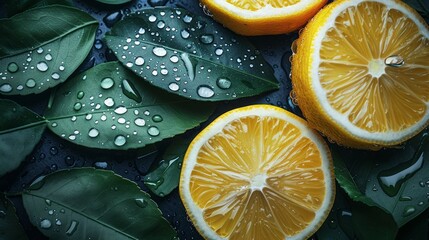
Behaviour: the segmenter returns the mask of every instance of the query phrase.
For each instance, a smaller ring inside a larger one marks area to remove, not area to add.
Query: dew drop
[[[73,235],[73,233],[77,230],[78,222],[74,220],[71,221],[73,222],[71,222],[69,227],[66,232],[67,235],[69,236]]]
[[[120,11],[118,11],[110,13],[103,18],[103,21],[108,28],[114,27],[112,26],[121,19],[123,15],[122,14]]]
[[[8,64],[7,69],[9,72],[13,73],[17,72],[19,68],[17,64],[14,62],[12,62]]]
[[[81,110],[82,106],[83,105],[79,102],[78,102],[74,104],[73,108],[76,112],[77,111]]]
[[[181,54],[181,59],[182,59],[184,63],[189,77],[191,81],[195,79],[194,67],[192,63],[190,57],[189,59],[189,54],[184,52],[184,53]]]
[[[79,91],[77,94],[77,98],[80,99],[82,99],[84,96],[85,95],[83,91]]]
[[[124,95],[131,99],[132,99],[138,103],[142,102],[142,98],[136,87],[135,87],[133,83],[125,79],[122,82],[122,91]]]
[[[150,23],[151,22],[155,22],[157,19],[157,17],[153,15],[150,15],[148,19]]]
[[[214,92],[212,88],[206,85],[202,85],[198,87],[197,92],[198,95],[203,98],[211,98],[214,94]]]
[[[95,40],[94,45],[95,49],[99,50],[103,47],[103,43],[100,39],[96,39],[98,40]]]
[[[388,57],[384,60],[384,62],[387,66],[398,67],[399,67],[405,64],[404,59],[401,57],[397,55],[393,55]]]
[[[61,226],[62,224],[61,220],[57,219],[56,220],[55,224],[58,226]]]
[[[52,226],[51,222],[47,219],[43,219],[40,223],[40,228],[44,229],[48,229]]]
[[[59,70],[62,71],[66,70],[65,69],[65,67],[61,65],[60,67],[59,65]]]
[[[181,32],[181,37],[185,39],[189,38],[190,37],[190,33],[185,29],[184,28]]]
[[[204,34],[202,35],[201,35],[199,39],[201,43],[202,42],[204,44],[209,44],[213,43],[214,39],[214,36],[211,34]]]
[[[221,56],[223,53],[223,49],[221,48],[216,48],[215,51],[215,53],[217,56]]]
[[[113,98],[109,97],[104,100],[104,104],[108,107],[110,107],[114,106],[115,103]]]
[[[193,19],[191,15],[185,14],[187,15],[183,16],[183,21],[186,23],[190,23]]]
[[[147,129],[147,133],[151,136],[158,136],[160,133],[159,129],[155,126],[152,126]]]
[[[93,116],[92,114],[87,114],[85,117],[86,120],[91,120]]]
[[[43,48],[40,47],[35,51],[40,54],[43,53],[44,49],[43,51]]]
[[[52,79],[57,80],[61,77],[60,76],[58,73],[55,72],[51,75]]]
[[[413,206],[408,206],[404,208],[402,216],[403,215],[405,217],[412,215],[416,210]]]
[[[46,62],[42,61],[38,63],[37,64],[36,66],[38,70],[42,72],[46,72],[48,70],[48,66]]]
[[[221,77],[223,78],[218,78],[216,83],[219,88],[224,89],[229,89],[231,86],[231,81],[227,78],[225,78]]]
[[[53,59],[51,54],[49,53],[45,55],[45,60],[50,61]]]
[[[179,60],[178,56],[174,55],[170,57],[170,61],[173,63],[177,63]]]
[[[136,57],[135,61],[135,65],[140,66],[142,66],[143,65],[145,61],[143,57],[139,56],[140,57]]]
[[[165,26],[165,22],[164,21],[160,21],[157,23],[157,27],[160,29],[164,28]]]
[[[121,115],[125,114],[128,110],[126,107],[122,106],[118,106],[114,111],[115,113]]]
[[[110,89],[114,84],[114,80],[112,78],[108,77],[105,77],[107,78],[103,78],[101,81],[101,84],[100,84],[103,89]]]
[[[145,29],[144,28],[140,28],[138,31],[139,34],[144,34],[145,33]]]
[[[159,57],[161,57],[166,56],[167,52],[165,49],[166,48],[158,47],[154,47],[152,51],[153,53],[154,54]]]
[[[95,128],[91,128],[88,133],[88,136],[92,138],[94,138],[98,136],[99,136],[99,131]]]
[[[121,135],[117,135],[114,140],[114,144],[119,147],[124,145],[126,144],[126,140],[125,136]]]
[[[178,91],[179,89],[179,85],[178,84],[173,82],[174,83],[170,83],[168,87],[169,87],[170,90],[174,91]]]
[[[108,166],[107,162],[96,162],[95,161],[94,166],[98,168],[106,169]]]
[[[145,126],[145,122],[146,123],[144,119],[140,118],[136,118],[134,121],[135,125],[140,126],[138,127],[142,127]]]
[[[13,89],[11,85],[6,83],[0,86],[0,92],[7,93],[11,92]]]
[[[144,208],[148,205],[148,202],[144,199],[140,198],[142,199],[135,199],[135,202],[139,207]]]
[[[159,122],[163,121],[163,118],[159,115],[154,115],[152,118],[153,121],[155,122]]]
[[[51,206],[51,200],[47,199],[45,199],[45,203],[49,206]]]

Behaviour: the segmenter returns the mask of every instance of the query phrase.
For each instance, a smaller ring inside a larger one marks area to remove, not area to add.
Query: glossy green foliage
[[[3,193],[0,193],[0,239],[9,240],[24,240],[28,239],[24,231],[24,230],[20,224],[13,205],[11,201],[7,199]]]

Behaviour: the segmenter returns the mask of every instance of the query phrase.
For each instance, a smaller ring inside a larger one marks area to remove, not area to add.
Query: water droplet
[[[117,135],[114,140],[114,144],[119,147],[124,145],[126,144],[126,140],[125,136],[121,135]]]
[[[38,63],[37,64],[36,66],[38,70],[42,72],[46,72],[48,70],[48,66],[46,62],[42,61]]]
[[[108,166],[107,162],[96,162],[95,161],[94,166],[98,168],[106,169]]]
[[[92,138],[94,138],[98,136],[99,135],[99,131],[95,128],[91,128],[88,133],[88,136]]]
[[[50,61],[53,59],[51,54],[49,53],[45,55],[45,60]]]
[[[115,11],[117,12],[113,12],[107,15],[103,18],[103,21],[108,28],[114,27],[112,26],[121,19],[123,15],[122,14],[120,11]]]
[[[154,47],[152,51],[155,55],[161,57],[166,56],[167,52],[165,48],[159,47]]]
[[[159,129],[157,127],[153,126],[152,126],[147,129],[147,133],[151,136],[158,136],[160,133]]]
[[[392,197],[396,195],[399,191],[403,183],[412,176],[422,167],[423,163],[423,151],[418,158],[414,157],[411,161],[404,162],[390,169],[385,170],[379,173],[377,177],[378,181],[384,192],[388,195]]]
[[[83,105],[79,102],[76,102],[73,107],[74,110],[77,111],[81,110],[82,106]]]
[[[142,199],[135,199],[135,202],[139,207],[144,208],[148,205],[148,203],[145,199],[141,198]]]
[[[84,97],[85,93],[83,91],[79,91],[77,94],[77,98],[80,99],[82,99]]]
[[[179,89],[179,85],[178,84],[173,82],[174,83],[170,83],[168,87],[169,87],[170,90],[174,91],[178,91]]]
[[[58,73],[55,72],[51,75],[52,79],[57,80],[61,77],[60,76]]]
[[[25,85],[30,88],[32,88],[36,86],[36,81],[33,79],[31,78],[27,80]]]
[[[212,88],[206,85],[202,85],[198,87],[197,92],[198,95],[203,98],[211,98],[214,94],[214,92]]]
[[[48,213],[49,215],[53,215],[54,214],[54,210],[49,210]]]
[[[49,206],[51,206],[51,200],[47,199],[45,199],[45,203]]]
[[[202,43],[206,44],[210,44],[213,43],[214,39],[214,36],[211,34],[205,34],[201,35],[199,39]]]
[[[178,56],[174,55],[170,57],[170,61],[173,63],[177,63],[179,60]]]
[[[223,53],[223,49],[221,48],[216,48],[215,51],[215,53],[217,56],[221,56]]]
[[[62,224],[61,220],[57,219],[56,220],[55,224],[58,226],[61,226]]]
[[[109,97],[104,100],[104,104],[108,107],[110,107],[114,106],[115,103],[113,98]]]
[[[6,83],[0,86],[0,91],[4,93],[8,93],[12,91],[13,89],[11,85]]]
[[[134,122],[136,125],[141,127],[145,126],[145,122],[146,123],[144,119],[140,118],[136,118],[134,121]]]
[[[411,215],[417,210],[412,206],[408,206],[406,207],[405,207],[402,215],[404,216],[402,217],[406,217]]]
[[[153,15],[150,15],[148,19],[150,23],[151,22],[155,22],[157,19],[157,17]]]
[[[62,71],[66,70],[65,69],[65,67],[61,65],[60,67],[59,65],[59,70]]]
[[[35,51],[40,54],[43,53],[44,49],[43,51],[43,48],[40,47]]]
[[[193,19],[194,18],[190,15],[186,14],[187,15],[183,16],[183,21],[186,23],[190,23]]]
[[[135,65],[140,66],[142,66],[145,62],[144,58],[140,56],[138,57],[136,57],[135,60]]]
[[[216,83],[219,88],[224,89],[229,89],[231,86],[231,81],[227,78],[225,78],[221,77],[223,78],[218,78]]]
[[[190,37],[190,33],[185,29],[184,28],[181,32],[181,37],[185,39],[189,38]]]
[[[70,236],[77,230],[78,222],[74,220],[71,221],[73,222],[71,222],[69,227],[66,232],[67,235]]]
[[[140,28],[138,31],[138,34],[144,34],[145,33],[145,29],[144,28]]]
[[[36,178],[31,184],[29,188],[32,190],[37,190],[41,188],[43,186],[45,182],[45,176],[40,176]]]
[[[40,223],[40,228],[45,229],[49,229],[52,225],[50,221],[51,220],[45,219],[43,219]]]
[[[157,23],[157,27],[160,29],[164,28],[165,26],[165,22],[164,21],[160,21]]]
[[[8,64],[7,69],[9,72],[13,73],[17,72],[19,68],[17,64],[14,62],[12,62]]]
[[[181,59],[182,59],[184,63],[189,77],[191,81],[195,79],[194,67],[189,56],[189,54],[184,52],[184,53],[181,54]]]
[[[66,164],[66,165],[71,166],[73,166],[75,164],[75,160],[74,157],[70,156],[66,156],[64,159],[64,160]]]
[[[50,153],[51,155],[55,155],[58,154],[58,149],[55,147],[51,147],[50,149]]]
[[[128,110],[126,107],[122,106],[118,106],[114,111],[116,113],[120,115],[125,114]]]
[[[399,67],[405,64],[404,59],[401,57],[397,55],[393,55],[388,57],[384,60],[384,62],[387,66],[398,67]]]
[[[93,116],[92,114],[86,114],[85,119],[87,120],[91,120]]]
[[[153,121],[155,122],[159,122],[163,121],[163,118],[159,115],[154,115],[152,118]]]
[[[110,89],[114,84],[114,80],[112,78],[108,77],[107,77],[101,80],[101,87],[104,89]]]
[[[125,79],[122,82],[122,91],[124,95],[131,99],[132,99],[138,103],[142,102],[142,98],[140,94],[137,89],[132,82]]]

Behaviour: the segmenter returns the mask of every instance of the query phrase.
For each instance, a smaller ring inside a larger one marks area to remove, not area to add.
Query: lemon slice
[[[326,4],[327,0],[289,0],[285,1],[271,0],[199,0],[213,15],[213,18],[235,32],[244,35],[252,36],[259,35],[267,35],[287,33],[298,29],[307,23],[308,20],[312,17]]]
[[[299,105],[309,124],[337,143],[350,147],[376,150],[382,147],[397,145],[414,136],[428,125],[429,115],[428,107],[429,99],[429,27],[417,13],[402,1],[390,0],[355,1],[339,0],[328,5],[316,15],[301,34],[297,43],[297,51],[292,60],[292,76],[293,88]]]
[[[327,145],[317,132],[309,128],[304,120],[283,109],[269,105],[254,105],[236,109],[223,114],[205,128],[190,144],[183,161],[179,190],[182,201],[193,223],[202,236],[208,239],[303,239],[312,235],[320,226],[326,218],[333,204],[335,191],[332,161]]]

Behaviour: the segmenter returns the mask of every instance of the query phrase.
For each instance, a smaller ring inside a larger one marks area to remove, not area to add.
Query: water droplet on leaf
[[[42,72],[46,72],[48,70],[48,66],[46,62],[42,61],[38,63],[37,64],[36,66],[38,70]]]
[[[166,48],[158,47],[154,47],[152,51],[156,56],[161,57],[166,56],[167,52],[165,49]]]
[[[132,99],[138,103],[142,102],[142,98],[140,94],[137,89],[132,82],[125,79],[122,82],[122,91],[124,95],[131,99]]]
[[[155,122],[159,122],[163,121],[163,118],[159,115],[154,115],[152,118],[153,121]]]
[[[152,126],[147,129],[147,133],[151,136],[158,136],[160,133],[159,129],[157,127],[153,126]]]
[[[179,85],[178,84],[173,82],[174,83],[170,83],[168,87],[169,87],[170,90],[174,91],[178,91],[179,89]]]
[[[31,78],[27,80],[25,85],[30,88],[32,88],[36,86],[36,81],[33,79]]]
[[[224,89],[229,89],[231,86],[231,81],[227,78],[218,78],[216,83],[219,88]]]
[[[144,58],[139,56],[140,57],[136,57],[135,61],[135,65],[138,66],[142,66],[144,63],[145,62]]]
[[[110,107],[114,106],[115,102],[114,102],[113,98],[109,97],[104,100],[104,104],[108,107]]]
[[[77,230],[77,227],[79,223],[77,221],[73,220],[71,221],[73,222],[71,222],[69,227],[66,232],[67,235],[70,236]]]
[[[95,128],[91,128],[88,133],[88,136],[92,138],[94,138],[98,136],[99,135],[99,131]]]
[[[145,199],[141,198],[142,199],[135,199],[135,202],[139,207],[144,208],[148,205],[148,203]]]
[[[0,86],[0,91],[4,93],[8,93],[12,91],[13,89],[11,85],[6,83]]]
[[[185,39],[189,38],[190,37],[190,33],[185,29],[184,28],[181,32],[181,37]]]
[[[12,62],[8,64],[7,69],[9,72],[13,73],[17,72],[19,68],[17,64],[14,62]]]
[[[81,110],[82,106],[83,105],[79,102],[78,102],[74,104],[73,108],[76,112],[77,111]]]
[[[114,84],[114,80],[112,78],[108,77],[107,77],[101,80],[101,87],[104,89],[110,89]]]
[[[122,106],[118,106],[114,111],[116,113],[120,115],[125,114],[128,110],[126,107]]]
[[[51,220],[45,219],[43,219],[40,223],[40,228],[45,229],[49,229],[52,225],[50,221]]]
[[[124,145],[126,144],[126,140],[125,136],[121,135],[117,135],[114,140],[114,144],[119,147]]]
[[[198,87],[197,92],[198,95],[203,98],[211,98],[214,94],[214,92],[212,88],[206,85],[202,85]]]
[[[201,35],[199,39],[202,43],[206,44],[210,44],[213,43],[214,39],[214,36],[211,34],[205,34]]]

